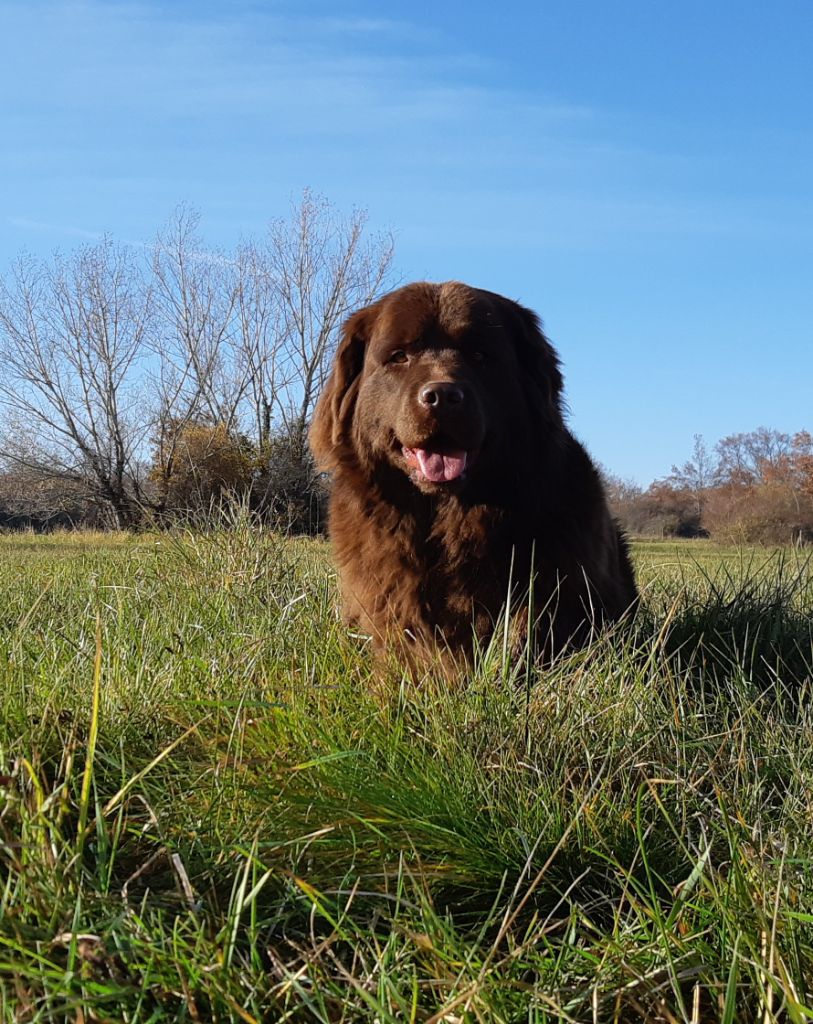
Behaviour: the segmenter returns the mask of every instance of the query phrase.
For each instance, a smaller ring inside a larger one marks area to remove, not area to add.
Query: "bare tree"
[[[759,485],[773,472],[777,470],[792,453],[793,447],[791,435],[774,429],[760,427],[753,431],[729,435],[716,444],[722,478],[729,483],[743,485]]]
[[[269,266],[279,298],[277,336],[285,342],[285,374],[280,407],[283,422],[292,447],[304,450],[307,425],[326,374],[329,359],[335,346],[339,327],[351,311],[370,302],[382,289],[392,269],[394,242],[389,233],[366,237],[366,214],[358,209],[345,218],[325,199],[306,189],[299,204],[293,206],[290,219],[279,219],[270,224],[267,251]]]
[[[259,452],[267,452],[273,430],[281,417],[280,401],[289,383],[285,375],[292,369],[286,357],[288,336],[285,318],[282,314],[279,290],[270,267],[267,250],[255,241],[249,241],[238,247],[236,259],[237,279],[235,307],[234,355],[248,384],[243,397],[246,431],[255,439]]]
[[[154,402],[152,435],[158,472],[150,474],[159,491],[155,504],[159,512],[165,503],[177,453],[177,444],[187,424],[206,422],[223,426],[229,432],[236,429],[240,404],[249,385],[250,366],[235,357],[233,344],[234,318],[240,286],[233,259],[222,253],[206,249],[198,233],[199,213],[182,205],[157,237],[151,255],[157,328],[150,339],[155,358],[152,379]]]
[[[66,481],[74,493],[83,489],[88,497],[109,507],[118,526],[131,526],[138,517],[139,491],[137,463],[145,438],[145,426],[139,406],[139,377],[150,313],[150,293],[129,250],[107,240],[84,248],[68,260],[58,255],[50,266],[22,257],[13,269],[9,283],[0,284],[0,400],[5,407],[0,452],[8,461],[41,478]]]
[[[180,206],[171,221],[159,234],[153,247],[152,262],[155,307],[160,330],[153,338],[153,346],[161,361],[167,398],[176,414],[203,415],[230,428],[236,419],[238,407],[247,385],[245,374],[239,373],[231,351],[234,314],[238,288],[235,260],[226,254],[205,248],[197,232],[199,221],[198,212]]]
[[[693,496],[698,525],[702,519],[705,501],[708,490],[713,484],[717,474],[717,467],[713,457],[709,452],[701,434],[694,434],[692,457],[681,466],[673,465],[670,473],[665,482],[675,489],[686,491]]]

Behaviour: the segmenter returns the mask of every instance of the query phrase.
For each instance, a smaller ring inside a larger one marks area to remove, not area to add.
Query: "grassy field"
[[[1,1021],[322,1021],[327,1022],[810,1021],[813,1015],[813,573],[802,552],[721,549],[705,542],[634,546],[646,605],[631,635],[611,637],[543,672],[493,646],[458,687],[427,677],[419,686],[375,664],[363,643],[340,627],[326,545],[281,539],[240,522],[231,531],[180,537],[0,536],[0,1017]]]

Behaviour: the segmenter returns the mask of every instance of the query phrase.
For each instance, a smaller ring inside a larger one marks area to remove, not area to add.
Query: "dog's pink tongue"
[[[426,479],[432,482],[449,482],[460,477],[466,468],[467,454],[465,450],[456,450],[444,452],[429,451],[417,448],[415,452],[421,472]]]

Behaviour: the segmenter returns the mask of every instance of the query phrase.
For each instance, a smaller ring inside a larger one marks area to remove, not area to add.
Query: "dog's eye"
[[[388,363],[404,363],[408,362],[408,356],[405,350],[396,350],[391,354],[387,360]]]
[[[485,358],[485,353],[481,350],[472,350],[468,353],[471,360],[477,363],[483,362]]]

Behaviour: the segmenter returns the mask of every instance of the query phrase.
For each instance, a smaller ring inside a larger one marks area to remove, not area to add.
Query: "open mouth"
[[[439,484],[451,482],[463,478],[472,460],[472,453],[464,449],[439,444],[426,447],[412,447],[402,446],[402,453],[406,461],[419,481]]]

